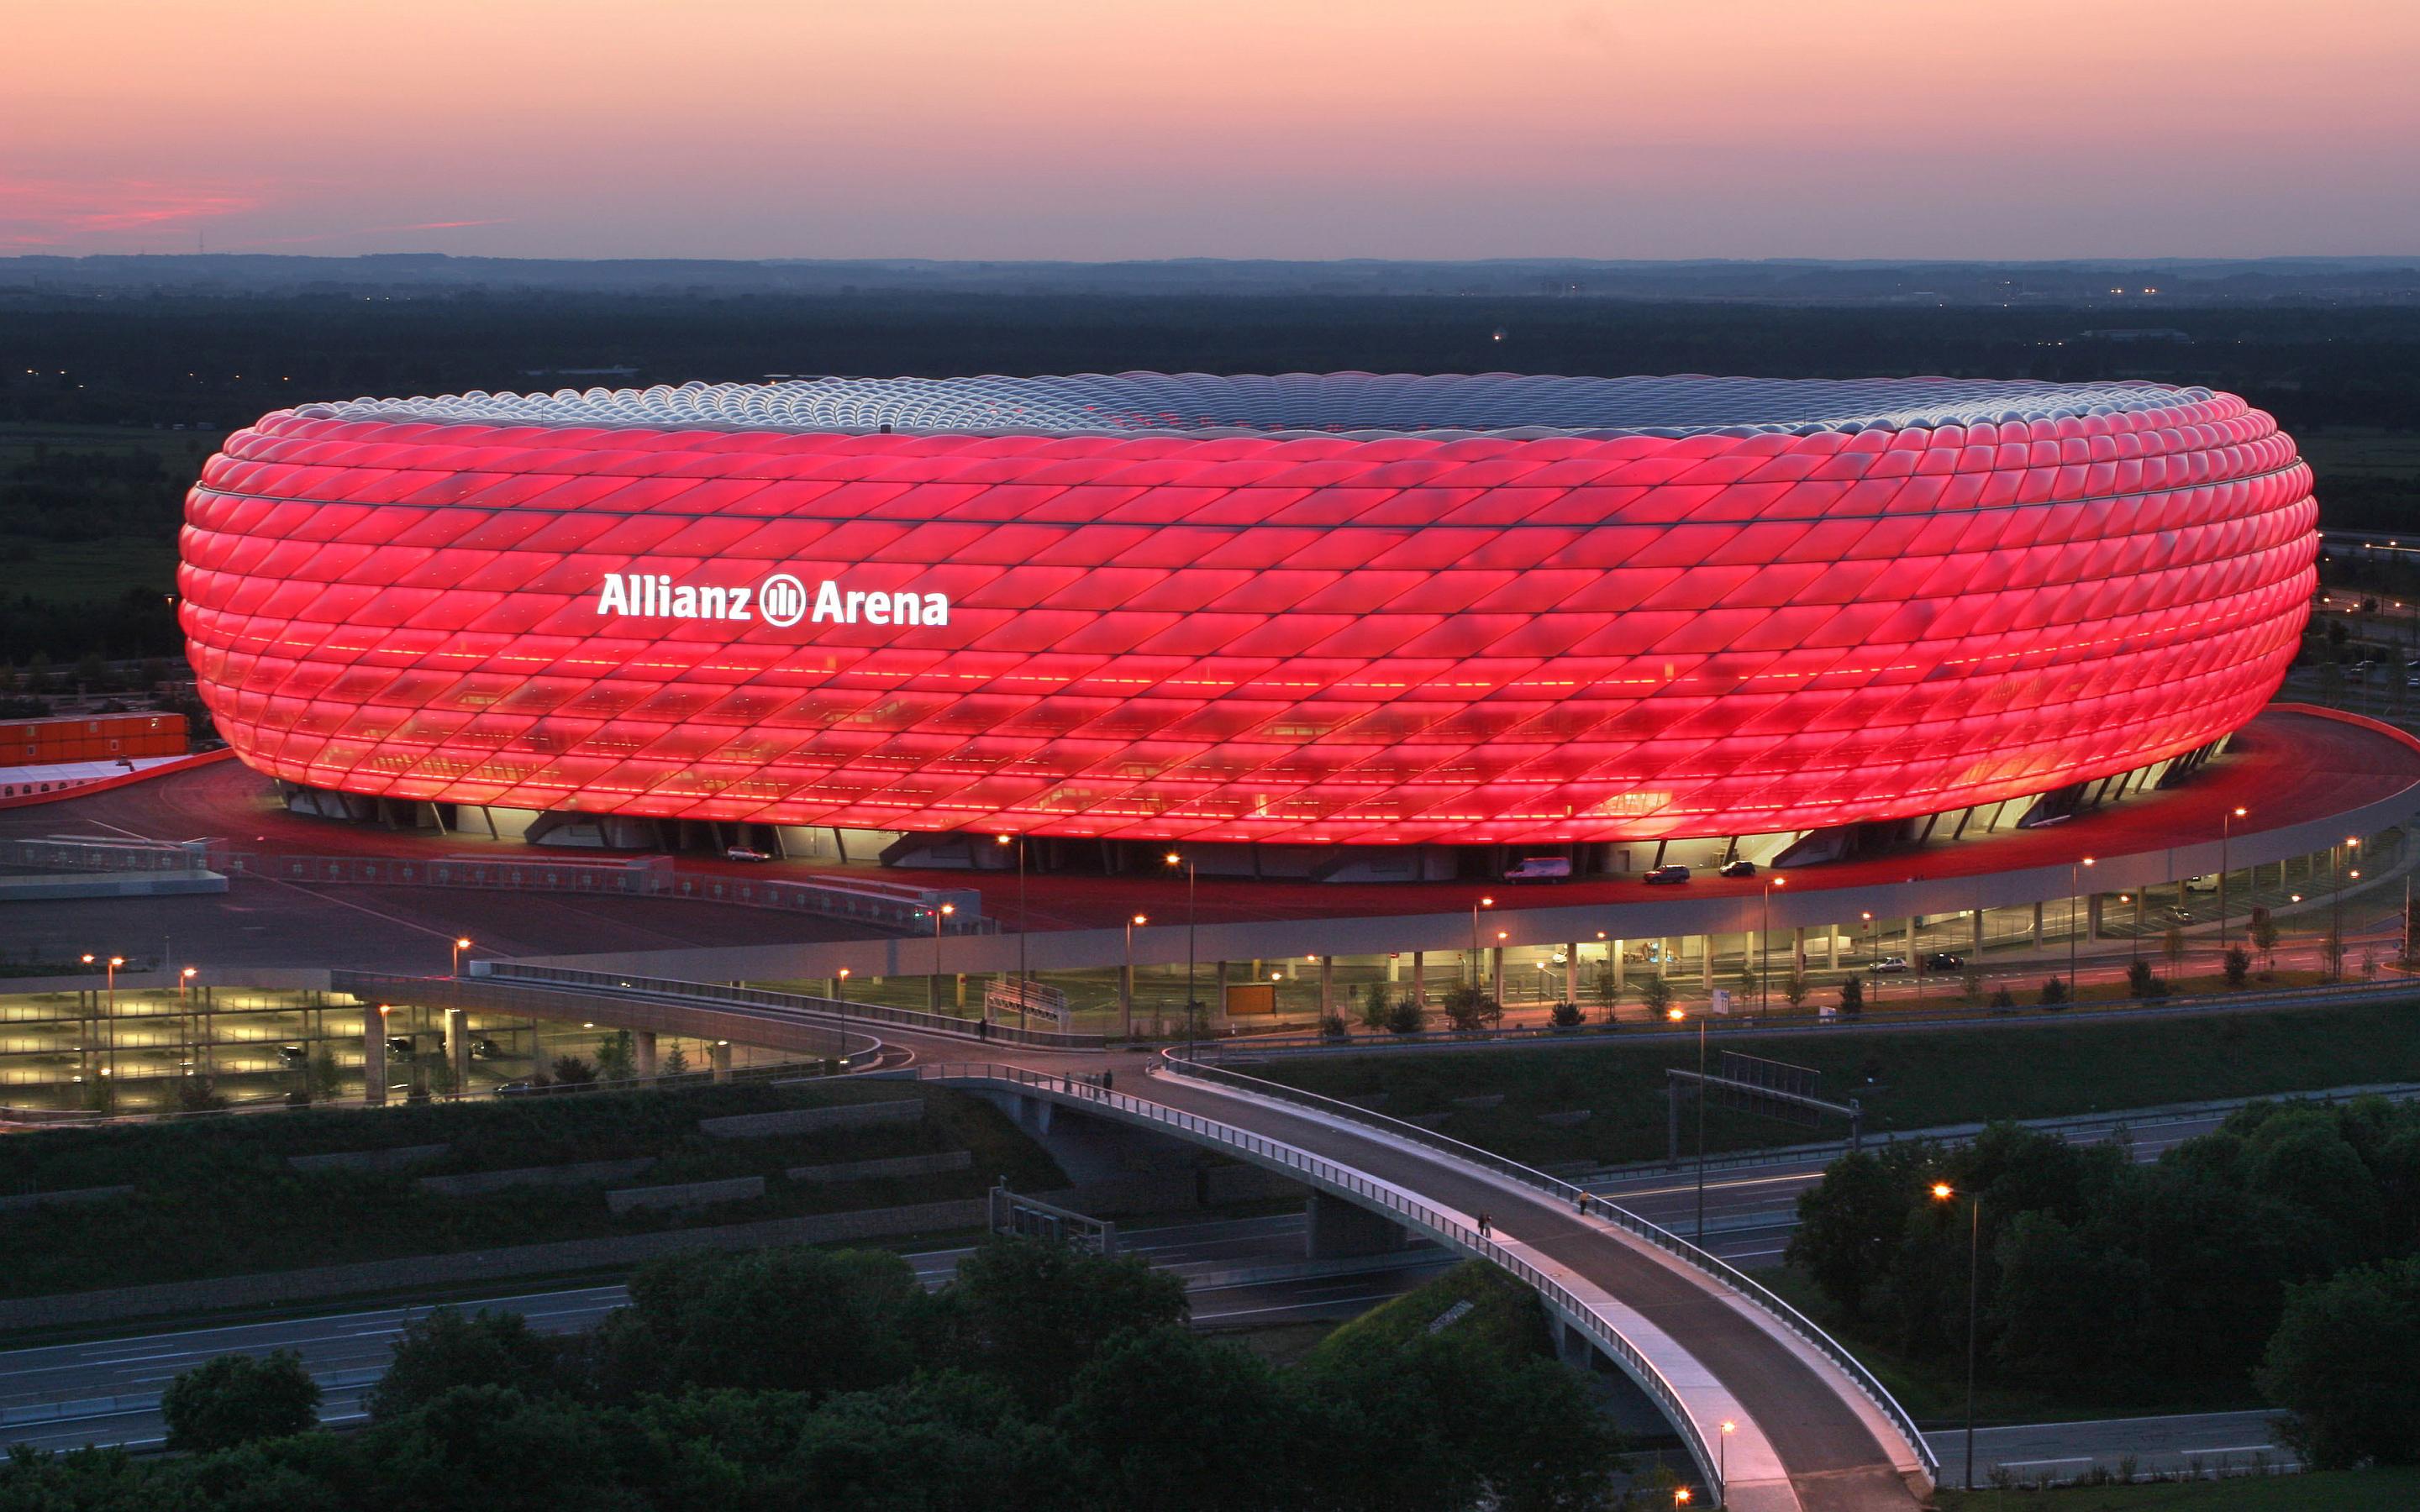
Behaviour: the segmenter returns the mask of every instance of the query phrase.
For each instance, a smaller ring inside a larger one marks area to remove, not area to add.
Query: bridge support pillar
[[[1577,942],[1566,944],[1563,1000],[1575,1004],[1579,1001],[1578,980],[1580,948]]]
[[[383,1105],[387,1099],[386,1047],[386,1011],[382,1006],[365,1009],[363,1038],[364,1058],[364,1099],[365,1105]]]
[[[1837,926],[1826,925],[1826,935],[1828,953],[1828,966],[1836,971],[1840,965],[1840,946],[1841,936]]]
[[[2102,897],[2097,893],[2087,898],[2086,906],[2087,928],[2086,940],[2098,941],[2102,938],[2104,905]]]
[[[1412,953],[1411,979],[1411,996],[1416,1003],[1425,1006],[1425,952],[1417,950]]]
[[[1624,958],[1627,941],[1617,939],[1612,941],[1611,956],[1615,995],[1617,998],[1626,990],[1626,964]]]
[[[1306,1203],[1306,1258],[1320,1259],[1390,1253],[1405,1248],[1410,1237],[1401,1226],[1346,1201],[1322,1194],[1313,1194]]]
[[[1970,954],[1976,958],[1970,964],[1979,967],[1979,956],[1985,942],[1985,910],[1978,907],[1971,911],[1970,917],[1972,923],[1970,944]]]
[[[2042,946],[2044,933],[2044,904],[2037,901],[2031,906],[2031,943],[2037,949]]]
[[[1921,968],[1918,960],[1918,933],[1919,922],[1916,917],[1911,916],[1905,921],[1905,944],[1904,952],[1913,972]]]
[[[1714,986],[1715,944],[1714,936],[1710,934],[1700,937],[1701,989],[1711,993]]]
[[[717,1040],[710,1049],[711,1080],[715,1083],[728,1083],[732,1076],[732,1047],[728,1040]]]
[[[633,1032],[633,1059],[635,1073],[641,1080],[653,1080],[659,1073],[658,1040],[656,1031],[642,1030]]]
[[[1491,979],[1490,995],[1499,1005],[1503,1003],[1505,992],[1505,947],[1499,946],[1491,949]]]
[[[1319,957],[1319,1013],[1323,1020],[1335,1012],[1334,993],[1334,956],[1323,955]]]
[[[1792,974],[1803,978],[1807,967],[1807,933],[1804,926],[1797,926],[1792,931]]]
[[[1038,1134],[1047,1134],[1050,1132],[1055,1103],[1047,1098],[1021,1096],[1016,1099],[1015,1120],[1029,1126]]]

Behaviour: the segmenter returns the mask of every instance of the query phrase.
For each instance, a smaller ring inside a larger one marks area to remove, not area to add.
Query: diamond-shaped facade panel
[[[1331,843],[1559,841],[1765,833],[1948,810],[2113,774],[2203,746],[2248,721],[2283,678],[2307,615],[2318,544],[2308,470],[2269,417],[2230,395],[2138,383],[1127,374],[1025,378],[850,380],[360,401],[283,410],[231,437],[189,497],[179,575],[190,653],[219,729],[255,768],[318,788],[440,802],[888,829]]]

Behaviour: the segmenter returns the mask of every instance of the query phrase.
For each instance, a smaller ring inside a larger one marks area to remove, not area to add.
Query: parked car
[[[1680,884],[1689,882],[1691,873],[1688,867],[1677,864],[1669,864],[1655,868],[1644,874],[1643,881],[1650,885]]]
[[[746,846],[736,845],[726,848],[725,856],[727,860],[741,862],[770,862],[773,858],[768,853]]]
[[[1869,966],[1869,971],[1876,973],[1903,973],[1909,970],[1909,964],[1905,957],[1894,955],[1879,958]]]
[[[479,1037],[473,1041],[471,1049],[471,1056],[476,1059],[494,1059],[501,1058],[503,1055],[502,1047],[492,1038]]]
[[[277,1047],[277,1057],[282,1065],[288,1067],[297,1067],[307,1063],[309,1054],[305,1045],[298,1043],[283,1043]]]
[[[1540,882],[1560,882],[1569,880],[1573,870],[1570,858],[1559,856],[1535,856],[1524,858],[1504,872],[1504,880],[1509,883]]]
[[[502,1084],[496,1088],[496,1094],[500,1097],[533,1094],[539,1090],[533,1082],[526,1080],[519,1080]]]
[[[389,1036],[384,1042],[389,1055],[408,1057],[414,1054],[416,1047],[414,1038],[411,1036]]]
[[[1757,874],[1758,868],[1755,862],[1742,858],[1731,860],[1719,868],[1718,875],[1727,878],[1749,877]]]
[[[1964,957],[1955,953],[1944,951],[1934,951],[1925,956],[1925,969],[1929,971],[1945,972],[1962,971],[1965,964]]]

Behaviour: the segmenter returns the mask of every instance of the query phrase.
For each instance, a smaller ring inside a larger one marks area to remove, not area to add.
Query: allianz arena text
[[[2201,749],[2247,722],[2278,687],[2308,614],[2318,546],[2309,471],[2270,417],[2228,394],[2145,383],[1125,374],[1032,378],[868,379],[337,402],[282,410],[232,436],[189,496],[179,580],[191,657],[218,729],[254,768],[319,790],[440,803],[888,830],[1331,844],[1529,843],[1781,833],[1946,811],[2055,790]]]

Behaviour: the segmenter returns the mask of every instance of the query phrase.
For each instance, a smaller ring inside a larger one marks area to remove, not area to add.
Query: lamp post
[[[1706,1015],[1701,1014],[1699,1019],[1697,1106],[1696,1232],[1694,1241],[1701,1249],[1704,1237],[1704,1217],[1706,1139],[1705,1111],[1707,1099],[1705,1085],[1706,1070]],[[1683,1010],[1676,1006],[1667,1012],[1670,1022],[1683,1022],[1685,1015]]]
[[[185,1064],[181,1069],[185,1076],[193,1076],[198,1068],[199,1056],[195,1046],[195,1027],[192,1011],[190,988],[197,972],[197,967],[189,965],[181,968],[178,984],[181,1030],[186,1042]]]
[[[845,995],[846,981],[852,974],[851,968],[844,966],[837,968],[835,975],[835,1000],[843,1006],[843,1016],[845,1016],[845,1010],[847,1000]]]
[[[998,844],[1015,846],[1017,870],[1018,907],[1018,989],[1016,996],[1020,1028],[1028,1024],[1027,999],[1030,981],[1027,964],[1027,937],[1030,928],[1026,899],[1026,838],[1021,835],[1014,837],[1005,834],[995,837]]]
[[[2218,938],[2223,959],[2226,950],[2229,948],[2228,935],[2229,899],[2227,889],[2228,869],[2228,850],[2232,818],[2247,816],[2247,808],[2238,806],[2222,814],[2222,856],[2218,882]]]
[[[1979,1196],[1970,1196],[1970,1243],[1969,1323],[1967,1346],[1967,1362],[1964,1481],[1966,1489],[1972,1490],[1974,1484],[1975,1396],[1977,1348],[1978,1290],[1979,1269]],[[1937,1201],[1952,1201],[1957,1195],[1947,1182],[1935,1182],[1931,1193]]]
[[[1876,968],[1879,964],[1877,931],[1873,914],[1869,911],[1860,910],[1860,917],[1868,932],[1869,969],[1867,975],[1872,986],[1876,1009],[1880,1007],[1883,986],[1882,976]]]
[[[107,995],[105,1014],[106,1052],[106,1073],[115,1079],[116,1069],[116,1046],[115,994],[115,975],[116,970],[125,964],[125,957],[114,955],[107,959]]]
[[[1177,852],[1166,854],[1165,861],[1170,867],[1183,866],[1187,879],[1187,1021],[1188,1059],[1195,1053],[1196,1027],[1200,1005],[1196,990],[1197,885],[1196,862]]]
[[[1130,1041],[1133,1032],[1133,995],[1134,977],[1133,934],[1135,927],[1147,924],[1147,916],[1138,913],[1129,917],[1125,931],[1125,963],[1120,982],[1122,1036]]]
[[[2072,1001],[2078,995],[2079,983],[2077,978],[2077,941],[2080,931],[2077,916],[2077,901],[2080,895],[2080,872],[2096,864],[2096,857],[2084,856],[2071,864],[2071,892],[2068,929],[2070,943],[2069,997]]]
[[[928,993],[928,1010],[938,1015],[939,1010],[939,988],[942,972],[942,937],[945,918],[954,914],[954,904],[944,903],[933,910],[934,933],[933,974],[930,980]]]
[[[472,948],[474,943],[468,937],[457,937],[452,942],[452,962],[451,974],[457,977],[460,976],[461,956],[462,952]]]
[[[1726,1419],[1719,1424],[1718,1453],[1718,1468],[1717,1512],[1728,1506],[1727,1448],[1729,1437],[1736,1431],[1737,1425],[1735,1421]]]
[[[2345,949],[2341,929],[2341,901],[2344,883],[2340,880],[2332,892],[2332,919],[2329,943],[2331,980],[2340,980]],[[2357,881],[2362,873],[2356,867],[2346,873],[2345,881]],[[114,1029],[112,1036],[114,1067]]]
[[[1762,1019],[1769,1011],[1770,970],[1770,926],[1769,918],[1770,901],[1773,889],[1786,885],[1786,878],[1776,873],[1767,875],[1761,896],[1761,928],[1759,936],[1760,985],[1759,1017]]]
[[[1490,896],[1483,896],[1473,904],[1471,911],[1471,967],[1473,991],[1478,992],[1484,976],[1481,964],[1481,949],[1478,919],[1479,911],[1482,908],[1493,906],[1495,900]]]

